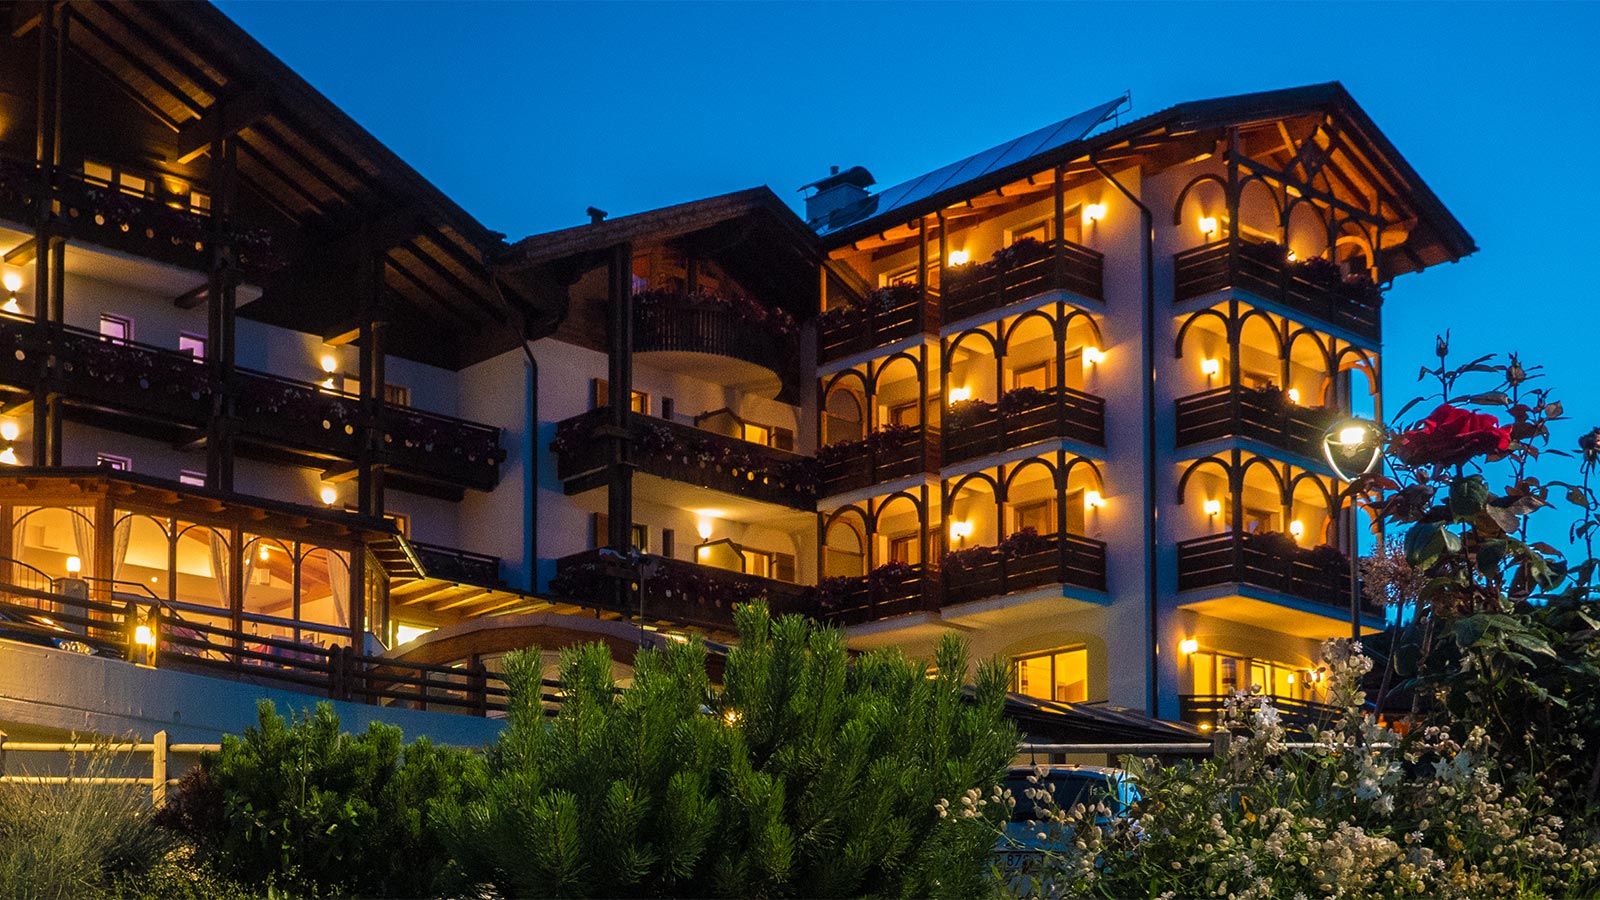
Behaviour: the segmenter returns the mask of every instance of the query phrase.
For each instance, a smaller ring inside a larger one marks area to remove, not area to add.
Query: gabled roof
[[[1303,115],[1326,114],[1355,136],[1373,159],[1386,186],[1406,204],[1418,223],[1403,249],[1406,256],[1387,269],[1392,273],[1463,258],[1478,249],[1469,234],[1339,82],[1328,83],[1181,103],[1124,125],[1089,135],[1110,113],[1104,104],[1028,136],[889,189],[839,211],[820,232],[827,250],[933,213],[955,203],[1060,165],[1064,166],[1140,142],[1130,156],[1159,142],[1194,138],[1198,133],[1221,132],[1228,127]],[[1095,120],[1071,140],[1046,139],[1032,152],[1023,153],[1026,140],[1054,128],[1058,138],[1090,118]]]
[[[622,243],[669,241],[740,217],[755,214],[769,216],[780,226],[791,232],[796,242],[805,247],[816,248],[816,237],[800,218],[766,186],[753,188],[573,227],[529,236],[516,242],[500,257],[499,264],[506,269],[533,267],[607,249]]]

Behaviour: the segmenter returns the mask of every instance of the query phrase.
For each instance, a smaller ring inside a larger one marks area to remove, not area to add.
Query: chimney
[[[864,167],[854,166],[841,173],[838,166],[832,166],[828,176],[806,185],[801,190],[815,189],[815,193],[805,198],[807,224],[814,228],[824,225],[832,214],[855,204],[868,196],[867,188],[876,183],[873,177]]]

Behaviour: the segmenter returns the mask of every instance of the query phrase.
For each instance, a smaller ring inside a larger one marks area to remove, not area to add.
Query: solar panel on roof
[[[930,197],[1083,139],[1125,102],[1123,97],[1091,108],[1069,118],[886,189],[864,199],[855,205],[838,211],[817,227],[818,233],[824,235],[909,207]]]

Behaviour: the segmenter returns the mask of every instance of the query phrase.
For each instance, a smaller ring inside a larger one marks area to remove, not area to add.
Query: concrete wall
[[[31,733],[147,739],[165,729],[173,742],[214,743],[226,734],[236,734],[255,722],[257,700],[272,699],[281,714],[313,708],[326,698],[210,677],[137,666],[127,662],[0,640],[0,732],[26,729]],[[426,736],[440,743],[470,747],[483,747],[500,732],[504,720],[446,713],[396,709],[345,702],[332,703],[345,729],[358,732],[370,721],[383,721],[401,727],[407,739]]]

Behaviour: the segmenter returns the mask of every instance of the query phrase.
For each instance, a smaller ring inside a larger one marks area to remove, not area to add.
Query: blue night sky
[[[224,12],[488,226],[516,237],[583,222],[589,204],[619,215],[761,184],[798,203],[797,187],[826,173],[828,165],[866,165],[884,187],[1132,90],[1135,117],[1187,100],[1335,80],[1342,81],[1474,237],[1481,251],[1461,263],[1398,279],[1385,308],[1387,406],[1396,411],[1413,393],[1418,366],[1432,363],[1433,334],[1449,326],[1457,357],[1512,350],[1545,367],[1573,419],[1556,434],[1563,448],[1600,421],[1600,398],[1593,392],[1596,280],[1577,277],[1597,256],[1585,236],[1600,205],[1600,182],[1587,170],[1561,183],[1547,180],[1561,164],[1592,162],[1600,140],[1600,87],[1592,57],[1600,4],[923,4],[317,3],[222,2]],[[1565,543],[1566,509],[1536,515],[1544,536]],[[1551,461],[1544,478],[1570,478],[1565,461]]]

